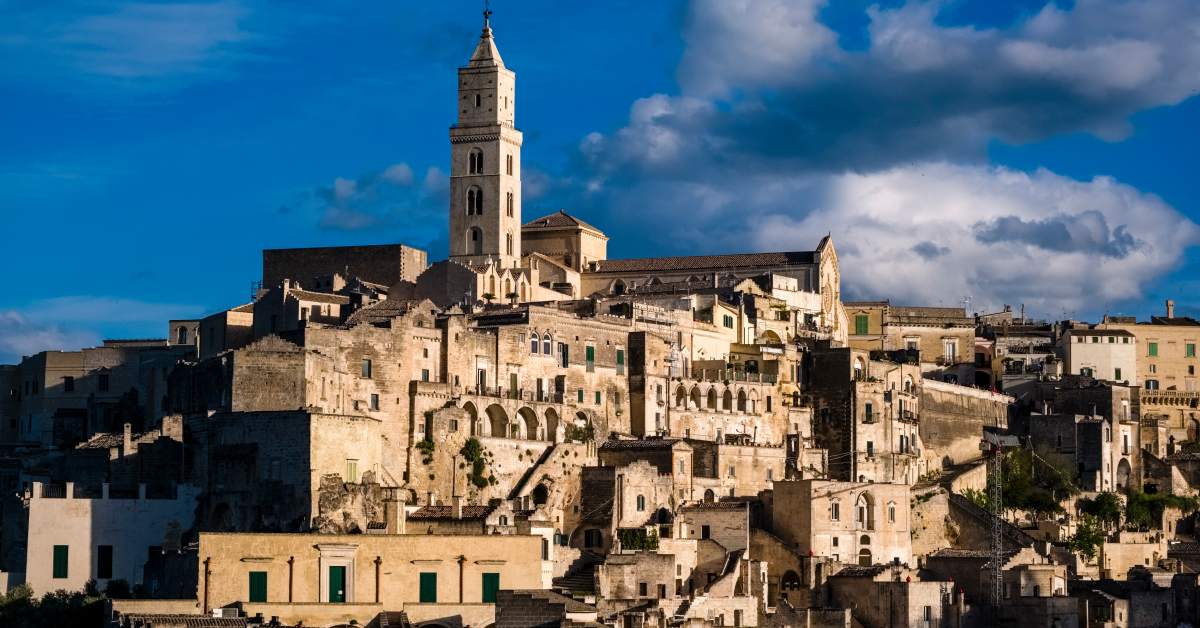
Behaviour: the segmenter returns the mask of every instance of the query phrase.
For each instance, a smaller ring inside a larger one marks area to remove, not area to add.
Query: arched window
[[[539,347],[540,337],[536,331],[531,333],[530,351],[533,355],[539,353]]]
[[[467,248],[469,254],[477,255],[482,254],[483,248],[483,237],[482,230],[476,226],[469,229],[467,237],[468,239]]]
[[[512,154],[506,156],[506,175],[513,175],[513,164],[514,162]]]
[[[896,523],[896,506],[894,502],[889,502],[887,507],[888,519],[889,523]]]
[[[867,493],[861,493],[855,501],[855,523],[861,529],[870,530],[874,530],[874,519],[873,506],[870,497]]]
[[[862,381],[865,377],[865,364],[861,358],[856,358],[854,364],[853,369],[854,371],[853,376],[856,381]]]
[[[636,500],[636,508],[639,513],[645,511],[645,497],[642,495],[637,495]]]
[[[514,195],[511,191],[506,193],[506,214],[509,218],[514,216]]]
[[[912,376],[906,375],[904,380],[903,389],[905,393],[913,393],[913,386],[914,382]]]
[[[472,186],[467,189],[466,204],[466,210],[468,215],[482,215],[483,211],[483,194],[481,189],[476,186]]]
[[[469,174],[483,174],[483,153],[481,149],[477,148],[473,148],[469,154]]]
[[[511,233],[506,233],[506,255],[513,255],[513,237]]]
[[[543,353],[546,355],[552,355],[552,338],[550,334],[546,333],[543,337]]]
[[[859,566],[868,567],[873,565],[873,561],[871,551],[868,549],[864,548],[859,551],[858,558],[858,562]]]
[[[746,394],[744,390],[739,390],[737,397],[737,412],[745,412],[747,408],[747,398]]]
[[[177,331],[177,344],[188,344],[188,332],[187,328],[183,327],[179,327]]]

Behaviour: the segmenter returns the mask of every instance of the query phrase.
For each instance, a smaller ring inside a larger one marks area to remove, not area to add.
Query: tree
[[[1180,509],[1185,515],[1200,509],[1200,500],[1194,497],[1181,496],[1168,493],[1160,494],[1149,494],[1138,491],[1133,491],[1128,495],[1125,510],[1126,527],[1132,529],[1147,530],[1161,526],[1163,513],[1167,507]]]
[[[1081,553],[1089,560],[1094,559],[1098,549],[1106,539],[1105,533],[1096,517],[1089,515],[1084,515],[1077,527],[1075,534],[1068,541],[1068,548]]]
[[[1083,498],[1078,501],[1078,505],[1082,514],[1093,517],[1107,529],[1119,526],[1121,522],[1122,506],[1119,496],[1111,492],[1102,492],[1094,498]]]

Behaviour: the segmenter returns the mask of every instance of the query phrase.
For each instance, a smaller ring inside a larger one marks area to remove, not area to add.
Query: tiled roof
[[[637,440],[609,440],[603,443],[600,448],[601,451],[637,450],[658,449],[671,449],[676,443],[681,442],[677,439],[639,439]]]
[[[96,433],[92,437],[76,446],[76,449],[107,449],[123,446],[123,433]],[[136,443],[140,442],[148,436],[157,436],[159,432],[152,432],[154,431],[131,435],[131,440]]]
[[[452,506],[429,506],[427,505],[408,515],[408,520],[424,520],[455,519]],[[462,519],[480,519],[485,518],[494,510],[494,506],[484,505],[464,505],[462,508]]]
[[[835,574],[834,577],[872,577],[877,576],[885,571],[889,567],[885,565],[874,565],[865,567],[861,566],[849,566],[842,569]]]
[[[523,225],[522,229],[552,228],[575,227],[590,229],[594,231],[600,232],[599,229],[571,215],[560,209],[559,211],[530,221]]]
[[[363,323],[375,324],[388,322],[393,318],[407,314],[418,301],[413,300],[395,299],[385,299],[359,309],[349,316],[345,324],[348,328]]]
[[[236,312],[252,313],[254,308],[254,303],[252,302],[235,307],[228,311]]]
[[[744,501],[717,501],[713,502],[699,502],[683,506],[680,511],[684,512],[699,510],[740,510],[745,509],[748,502]]]
[[[1126,330],[1120,329],[1073,329],[1067,330],[1067,334],[1085,336],[1131,336],[1135,335]]]
[[[123,616],[133,625],[156,626],[185,626],[199,628],[228,628],[235,627],[242,628],[247,625],[247,618],[218,618],[199,614],[193,615],[171,614],[128,614]]]
[[[968,558],[989,559],[991,555],[989,551],[983,550],[978,550],[951,548],[942,548],[930,554],[931,557],[948,558]]]
[[[785,266],[808,265],[815,263],[815,254],[810,251],[795,252],[753,253],[714,255],[607,260],[597,262],[596,272],[618,272],[622,273],[660,271],[675,271],[778,267]]]
[[[289,292],[298,299],[306,301],[335,304],[348,304],[350,301],[349,297],[342,295],[309,291],[300,289],[293,289]]]

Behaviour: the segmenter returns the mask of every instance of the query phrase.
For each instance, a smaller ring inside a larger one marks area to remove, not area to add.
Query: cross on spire
[[[483,13],[484,21],[484,28],[486,29],[490,28],[490,16],[494,13],[489,9],[490,0],[484,0],[484,9]]]

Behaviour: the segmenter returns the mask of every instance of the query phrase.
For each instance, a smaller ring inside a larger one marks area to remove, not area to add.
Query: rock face
[[[368,522],[383,520],[383,490],[371,471],[367,471],[362,474],[362,482],[357,484],[347,484],[339,474],[326,474],[321,477],[318,492],[318,515],[313,518],[312,527],[315,532],[332,534],[361,533],[366,531]]]

